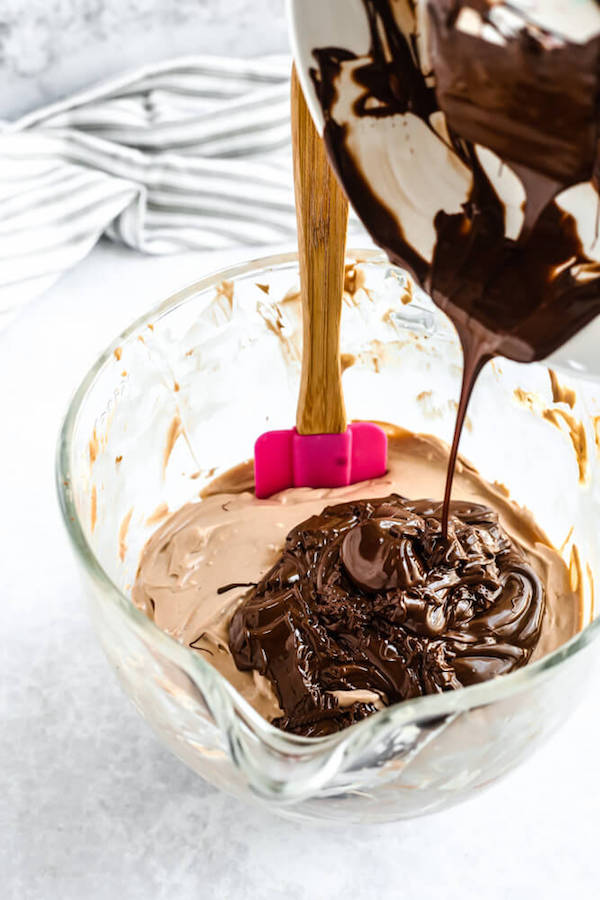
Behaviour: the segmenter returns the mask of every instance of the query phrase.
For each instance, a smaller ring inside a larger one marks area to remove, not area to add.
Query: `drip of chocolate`
[[[363,0],[371,37],[370,52],[361,57],[343,48],[315,49],[316,67],[312,73],[325,117],[325,138],[332,161],[351,202],[373,237],[394,262],[408,268],[452,320],[458,332],[464,352],[464,377],[447,479],[443,523],[446,530],[455,459],[467,405],[478,374],[488,360],[499,354],[524,363],[548,356],[600,313],[600,265],[585,253],[575,218],[556,202],[558,194],[575,185],[587,184],[597,205],[600,36],[579,45],[520,19],[512,8],[502,20],[504,4],[473,0],[430,0],[426,9],[426,55],[423,51],[423,26],[417,20],[417,4],[409,1]],[[410,239],[394,211],[377,195],[350,146],[350,121],[336,121],[335,112],[341,71],[352,67],[351,81],[360,91],[351,111],[354,119],[375,120],[398,115],[407,123],[416,117],[425,128],[423,139],[441,143],[451,165],[470,176],[470,190],[458,213],[438,209],[433,222],[436,240],[431,256]],[[489,173],[490,156],[500,170],[507,165],[523,187],[522,221],[516,234],[508,235],[506,207]],[[439,127],[442,112],[446,128]]]
[[[546,598],[541,582],[521,550],[499,525],[497,515],[486,506],[464,502],[451,502],[447,539],[441,532],[441,503],[427,500],[410,501],[396,494],[381,499],[360,500],[329,507],[289,531],[282,556],[236,610],[229,628],[230,648],[238,670],[256,670],[271,680],[284,715],[273,723],[285,730],[311,737],[334,732],[372,713],[379,706],[476,683],[526,665],[539,638]]]

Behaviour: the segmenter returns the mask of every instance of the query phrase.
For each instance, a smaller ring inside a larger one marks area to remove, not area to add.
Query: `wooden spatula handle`
[[[346,430],[346,418],[341,379],[340,356],[340,323],[344,278],[345,249],[348,213],[348,203],[329,165],[323,141],[316,131],[294,67],[292,74],[291,102],[292,136],[294,156],[294,177],[297,217],[300,275],[303,321],[303,348],[302,371],[296,426],[300,434],[340,433]]]

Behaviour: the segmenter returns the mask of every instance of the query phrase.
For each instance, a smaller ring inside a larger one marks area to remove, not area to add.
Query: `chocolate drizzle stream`
[[[369,54],[361,58],[344,48],[315,49],[316,66],[312,73],[325,117],[325,139],[333,163],[353,205],[373,237],[394,262],[408,268],[452,320],[458,332],[464,353],[464,377],[446,485],[444,524],[447,520],[454,466],[465,412],[477,377],[486,361],[499,354],[524,363],[545,358],[600,313],[600,265],[585,254],[574,218],[556,203],[557,194],[574,185],[589,182],[597,204],[600,37],[580,46],[524,23],[517,31],[498,33],[501,45],[456,27],[464,6],[477,13],[485,26],[495,28],[491,4],[478,0],[432,0],[427,5],[428,53],[433,71],[422,71],[415,3],[363,0],[371,37]],[[458,162],[471,173],[471,189],[458,214],[439,210],[434,220],[436,242],[431,260],[407,240],[401,224],[375,193],[349,146],[350,123],[335,121],[337,83],[343,67],[350,64],[360,94],[352,109],[356,119],[416,116],[426,125],[432,141],[443,141]],[[516,239],[506,236],[505,207],[485,171],[476,144],[489,149],[519,177],[525,192],[522,226]],[[448,136],[436,129],[433,115],[445,114]]]
[[[292,529],[288,535],[282,556],[235,612],[230,625],[230,649],[239,670],[257,670],[272,682],[284,715],[273,723],[286,730],[311,737],[336,731],[372,713],[380,705],[480,682],[526,664],[539,637],[545,603],[543,586],[521,550],[500,527],[496,514],[486,506],[465,502],[451,502],[447,540],[441,533],[441,503],[425,500],[410,501],[396,494],[380,499],[358,501],[331,506]],[[338,692],[369,692],[356,698]]]

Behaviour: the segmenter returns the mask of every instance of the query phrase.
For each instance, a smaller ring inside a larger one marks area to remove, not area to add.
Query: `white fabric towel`
[[[142,252],[160,254],[192,249],[207,250],[242,244],[273,244],[291,240],[295,233],[289,126],[289,58],[276,57],[247,60],[193,57],[150,66],[27,115],[15,122],[0,124],[0,327],[29,299],[41,293],[66,270],[85,256],[102,234]]]

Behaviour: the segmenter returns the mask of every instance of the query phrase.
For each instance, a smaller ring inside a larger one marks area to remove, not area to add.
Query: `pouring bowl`
[[[438,102],[437,84],[431,61],[432,20],[427,8],[429,0],[385,0],[287,0],[291,42],[300,81],[318,130],[323,133],[326,125],[339,136],[329,146],[336,171],[353,206],[376,243],[391,249],[424,283],[431,274],[438,243],[436,222],[441,214],[445,217],[459,216],[474,194],[474,163],[469,155],[459,151],[458,143]],[[482,94],[485,100],[485,77],[492,77],[481,59],[471,65],[458,51],[475,53],[474,37],[494,47],[495,53],[515,53],[508,40],[525,27],[553,29],[559,37],[582,46],[581,60],[585,42],[600,34],[600,11],[594,0],[580,0],[575,11],[570,4],[518,0],[508,3],[490,4],[489,23],[466,4],[453,29],[463,42],[451,53],[456,84],[460,84],[461,65],[472,79],[481,78]],[[600,261],[599,198],[590,167],[589,173],[568,179],[561,188],[548,179],[550,195],[560,214],[573,217],[581,250],[587,262],[581,267],[573,261],[569,271],[576,286],[586,290],[592,271],[595,277]],[[539,184],[532,190],[523,169],[486,146],[474,143],[471,150],[503,210],[505,239],[522,242],[528,235],[527,211],[536,208]],[[574,373],[600,377],[600,316],[589,322],[548,358],[548,363]],[[422,82],[418,91],[394,63],[388,33],[396,29],[396,52],[401,41]],[[463,260],[464,248],[456,247],[457,271],[445,276],[454,291],[470,271],[478,279],[479,252]],[[560,98],[562,84],[545,71],[549,94],[555,105]],[[524,361],[524,349],[516,341],[506,354]],[[497,137],[503,126],[497,118],[488,134]],[[510,265],[499,286],[513,283]],[[528,249],[519,281],[527,280]],[[560,144],[559,111],[552,126]],[[434,91],[436,95],[423,102],[419,91]],[[519,142],[514,136],[507,143],[517,153]],[[369,199],[365,200],[363,181],[368,184]]]

